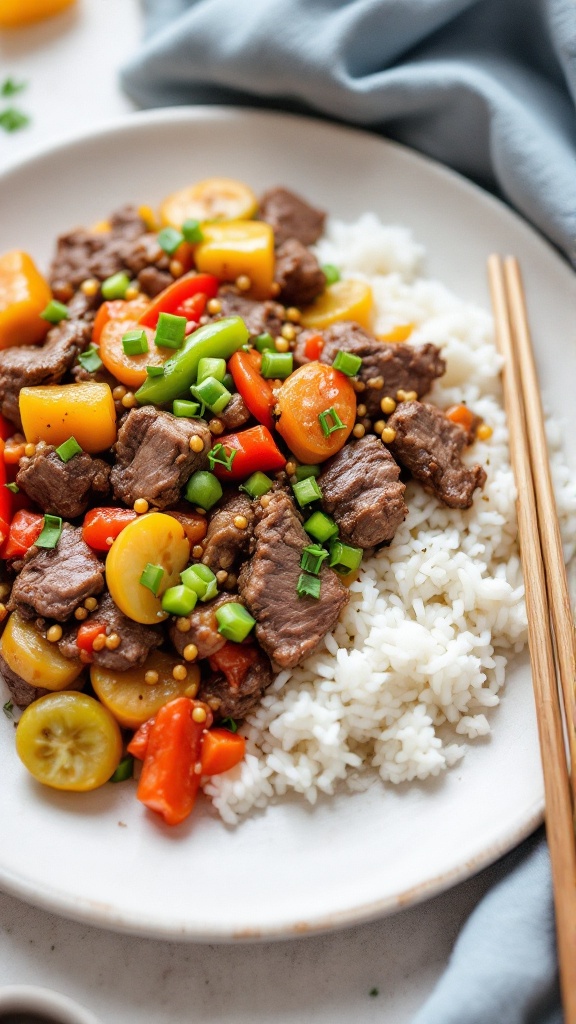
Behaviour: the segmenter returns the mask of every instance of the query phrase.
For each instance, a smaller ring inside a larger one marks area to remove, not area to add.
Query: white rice
[[[447,361],[447,371],[428,397],[442,408],[463,400],[494,429],[490,440],[476,442],[465,458],[486,467],[488,481],[469,511],[450,510],[415,483],[408,484],[405,498],[410,513],[390,545],[364,561],[358,580],[350,586],[350,601],[333,634],[327,636],[319,651],[294,670],[281,673],[241,730],[248,740],[248,757],[236,769],[206,781],[204,787],[224,821],[234,825],[244,814],[292,791],[313,804],[320,793],[332,794],[343,781],[351,790],[365,789],[378,774],[385,783],[398,783],[440,774],[464,756],[465,743],[490,734],[490,710],[498,703],[508,658],[526,643],[526,612],[516,536],[515,491],[509,460],[507,431],[499,383],[500,360],[493,345],[491,316],[485,311],[462,301],[440,283],[419,276],[424,252],[405,228],[383,226],[373,214],[366,214],[352,226],[333,220],[316,249],[321,262],[338,265],[344,277],[362,278],[371,284],[376,304],[375,332],[385,332],[400,324],[415,324],[410,343],[435,342]],[[553,452],[553,469],[564,538],[576,538],[576,487],[560,456],[560,429],[551,423],[549,437]],[[574,555],[574,540],[565,542],[567,561]]]

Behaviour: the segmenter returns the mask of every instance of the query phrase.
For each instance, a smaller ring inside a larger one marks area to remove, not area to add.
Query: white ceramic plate
[[[136,801],[132,785],[109,786],[83,797],[61,794],[37,786],[27,775],[14,754],[13,725],[0,714],[0,886],[37,905],[90,923],[151,936],[204,940],[289,936],[365,920],[416,902],[474,873],[522,840],[541,820],[543,794],[529,672],[525,656],[510,669],[501,706],[492,713],[493,739],[471,745],[462,763],[437,780],[395,788],[375,786],[363,795],[341,795],[312,809],[295,802],[273,806],[230,831],[208,808],[194,814],[190,822],[172,831],[155,824]],[[572,391],[576,376],[575,277],[565,263],[533,230],[490,196],[432,162],[374,136],[300,118],[267,113],[196,108],[133,115],[113,127],[54,148],[0,177],[0,249],[25,248],[46,266],[56,233],[77,224],[92,223],[126,200],[153,204],[170,190],[213,173],[247,180],[257,192],[273,184],[286,184],[343,219],[353,219],[366,209],[374,209],[385,221],[409,225],[429,252],[428,270],[465,298],[488,306],[484,261],[491,251],[512,252],[522,259],[545,397],[575,433],[576,414]]]

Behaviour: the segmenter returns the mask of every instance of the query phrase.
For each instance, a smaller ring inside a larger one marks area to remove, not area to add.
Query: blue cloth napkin
[[[141,51],[121,75],[125,90],[142,107],[189,103],[234,103],[316,113],[382,132],[451,166],[502,196],[576,263],[576,9],[573,0],[249,0],[143,0],[148,34]],[[500,879],[472,914],[457,942],[445,974],[413,1024],[561,1024],[549,862],[544,836],[539,833],[499,863]]]

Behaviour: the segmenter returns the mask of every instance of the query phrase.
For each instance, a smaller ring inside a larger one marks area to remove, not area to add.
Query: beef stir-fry
[[[465,405],[443,410],[424,400],[446,367],[436,345],[381,340],[371,330],[369,286],[340,280],[334,267],[321,267],[312,247],[323,232],[325,215],[282,187],[269,190],[258,203],[247,186],[217,178],[168,198],[159,226],[150,210],[125,207],[92,229],[75,229],[59,238],[47,281],[23,252],[0,257],[4,309],[0,309],[0,401],[3,455],[0,518],[3,605],[0,667],[15,705],[26,709],[16,734],[19,756],[36,777],[55,788],[84,790],[132,775],[134,757],[143,763],[137,796],[172,825],[190,813],[201,777],[230,769],[242,759],[246,745],[236,725],[254,710],[279,669],[292,669],[316,651],[338,620],[364,556],[391,542],[406,516],[405,482],[411,476],[450,508],[468,509],[486,478],[483,468],[461,461],[482,423]]]

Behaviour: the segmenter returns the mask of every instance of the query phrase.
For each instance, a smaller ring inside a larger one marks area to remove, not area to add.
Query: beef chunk
[[[107,591],[103,596],[97,608],[91,613],[86,621],[105,625],[107,635],[114,633],[120,637],[120,645],[112,651],[105,647],[101,650],[93,652],[93,663],[107,670],[121,672],[143,665],[150,652],[161,644],[163,639],[162,632],[158,627],[140,624],[125,616],[115,604]],[[78,658],[80,653],[76,641],[79,625],[74,622],[65,628],[62,638],[58,643],[61,653],[68,658]]]
[[[250,414],[240,394],[234,393],[224,410],[218,414],[218,419],[220,419],[227,431],[236,429],[243,425],[250,418]]]
[[[0,412],[20,429],[21,425],[18,401],[21,387],[57,384],[73,364],[77,356],[89,343],[91,336],[91,323],[83,319],[71,319],[63,321],[48,332],[44,346],[15,346],[0,352]]]
[[[429,491],[450,507],[465,509],[471,507],[475,489],[484,485],[486,478],[485,470],[479,465],[467,466],[462,463],[460,455],[467,443],[467,434],[460,426],[449,420],[441,410],[432,405],[409,401],[400,404],[388,421],[388,426],[396,431],[396,437],[390,446],[393,456]]]
[[[151,297],[153,297],[166,288],[173,282],[173,277],[169,270],[170,258],[159,246],[156,234],[150,232],[140,236],[124,253],[124,262],[130,273],[136,276],[142,291]]]
[[[280,287],[279,299],[287,305],[303,306],[311,302],[324,290],[326,283],[326,277],[313,253],[294,237],[282,243],[276,252],[275,279]]]
[[[8,687],[13,702],[18,707],[23,709],[40,697],[49,693],[48,689],[33,686],[27,682],[15,672],[9,666],[2,655],[0,653],[0,672]]]
[[[321,589],[319,600],[307,595],[299,598],[297,591],[298,580],[302,571],[300,565],[302,550],[311,542],[302,526],[290,496],[281,490],[272,494],[266,507],[257,509],[253,545],[253,557],[243,566],[239,578],[239,592],[244,603],[256,620],[256,638],[274,663],[283,668],[294,667],[317,648],[322,639],[334,626],[342,609],[348,601],[348,592],[333,571],[324,565],[320,573]]]
[[[145,406],[131,411],[120,428],[115,449],[116,463],[111,472],[111,481],[115,498],[131,507],[137,498],[144,497],[154,508],[163,509],[178,502],[181,489],[192,473],[206,465],[206,457],[211,444],[211,434],[205,422],[174,416],[170,413],[160,411],[152,406]],[[200,437],[204,447],[198,454],[189,448],[190,439],[195,436]]]
[[[68,523],[64,523],[59,541],[55,549],[43,549],[33,546],[26,555],[23,568],[14,583],[8,608],[13,611],[16,607],[25,618],[43,617],[64,621],[70,617],[76,608],[88,597],[99,594],[104,588],[103,574],[104,566],[82,539],[81,529],[74,527]]]
[[[201,684],[198,699],[205,701],[213,711],[216,719],[231,718],[238,720],[243,719],[257,707],[265,690],[272,683],[273,675],[269,659],[256,644],[241,648],[246,657],[246,664],[240,672],[225,672],[220,669],[218,653],[209,660],[213,670]]]
[[[95,459],[85,452],[79,453],[65,463],[56,453],[54,446],[42,444],[37,447],[35,455],[30,458],[21,459],[16,482],[43,511],[69,520],[81,516],[92,500],[100,499],[108,493],[110,468],[102,459]]]
[[[243,493],[237,492],[231,494],[220,507],[212,512],[206,537],[202,561],[215,572],[221,569],[228,570],[247,553],[252,534],[254,515],[252,501]],[[247,528],[241,529],[234,525],[234,518],[242,515],[247,521]]]
[[[285,310],[283,306],[276,302],[269,300],[262,302],[250,299],[240,293],[232,286],[226,286],[221,287],[218,295],[221,305],[221,312],[212,316],[213,320],[236,315],[243,319],[251,336],[255,337],[262,333],[268,332],[274,337],[279,335],[283,326]]]
[[[318,482],[323,495],[322,504],[326,512],[333,516],[339,527],[341,539],[352,544],[366,549],[391,541],[408,512],[403,499],[405,485],[399,481],[400,470],[387,449],[374,434],[366,436],[352,444],[347,444],[325,464]]]
[[[379,341],[355,323],[344,321],[334,324],[324,332],[324,344],[320,357],[320,362],[332,364],[339,350],[359,355],[363,361],[357,378],[367,386],[362,393],[362,402],[366,405],[368,417],[377,418],[381,416],[380,402],[385,395],[396,400],[398,390],[415,391],[419,399],[428,393],[434,380],[445,372],[446,366],[437,347],[430,343],[417,348],[407,343],[390,344]],[[370,383],[379,377],[383,379],[382,387],[375,387]]]
[[[127,255],[134,247],[135,240],[146,231],[146,226],[135,208],[126,205],[110,217],[110,230],[105,232],[94,232],[81,227],[58,237],[56,253],[50,271],[50,282],[56,295],[66,301],[85,279],[92,278],[102,281],[114,274],[128,268],[125,261]]]
[[[297,195],[284,188],[273,188],[266,192],[260,203],[260,217],[272,226],[277,246],[291,238],[296,239],[306,246],[311,245],[319,238],[323,231],[326,213],[314,208]]]
[[[140,271],[138,275],[138,282],[143,292],[150,297],[154,297],[165,289],[172,283],[173,279],[172,275],[165,270],[161,270],[156,267],[147,267]]]
[[[169,629],[170,637],[177,652],[181,655],[188,644],[194,644],[198,650],[199,659],[210,657],[222,648],[227,640],[218,631],[218,624],[214,613],[217,608],[226,603],[237,600],[237,596],[230,594],[222,594],[213,600],[204,604],[198,604],[192,613],[185,618],[190,619],[190,628],[185,632],[181,632],[175,623]]]

